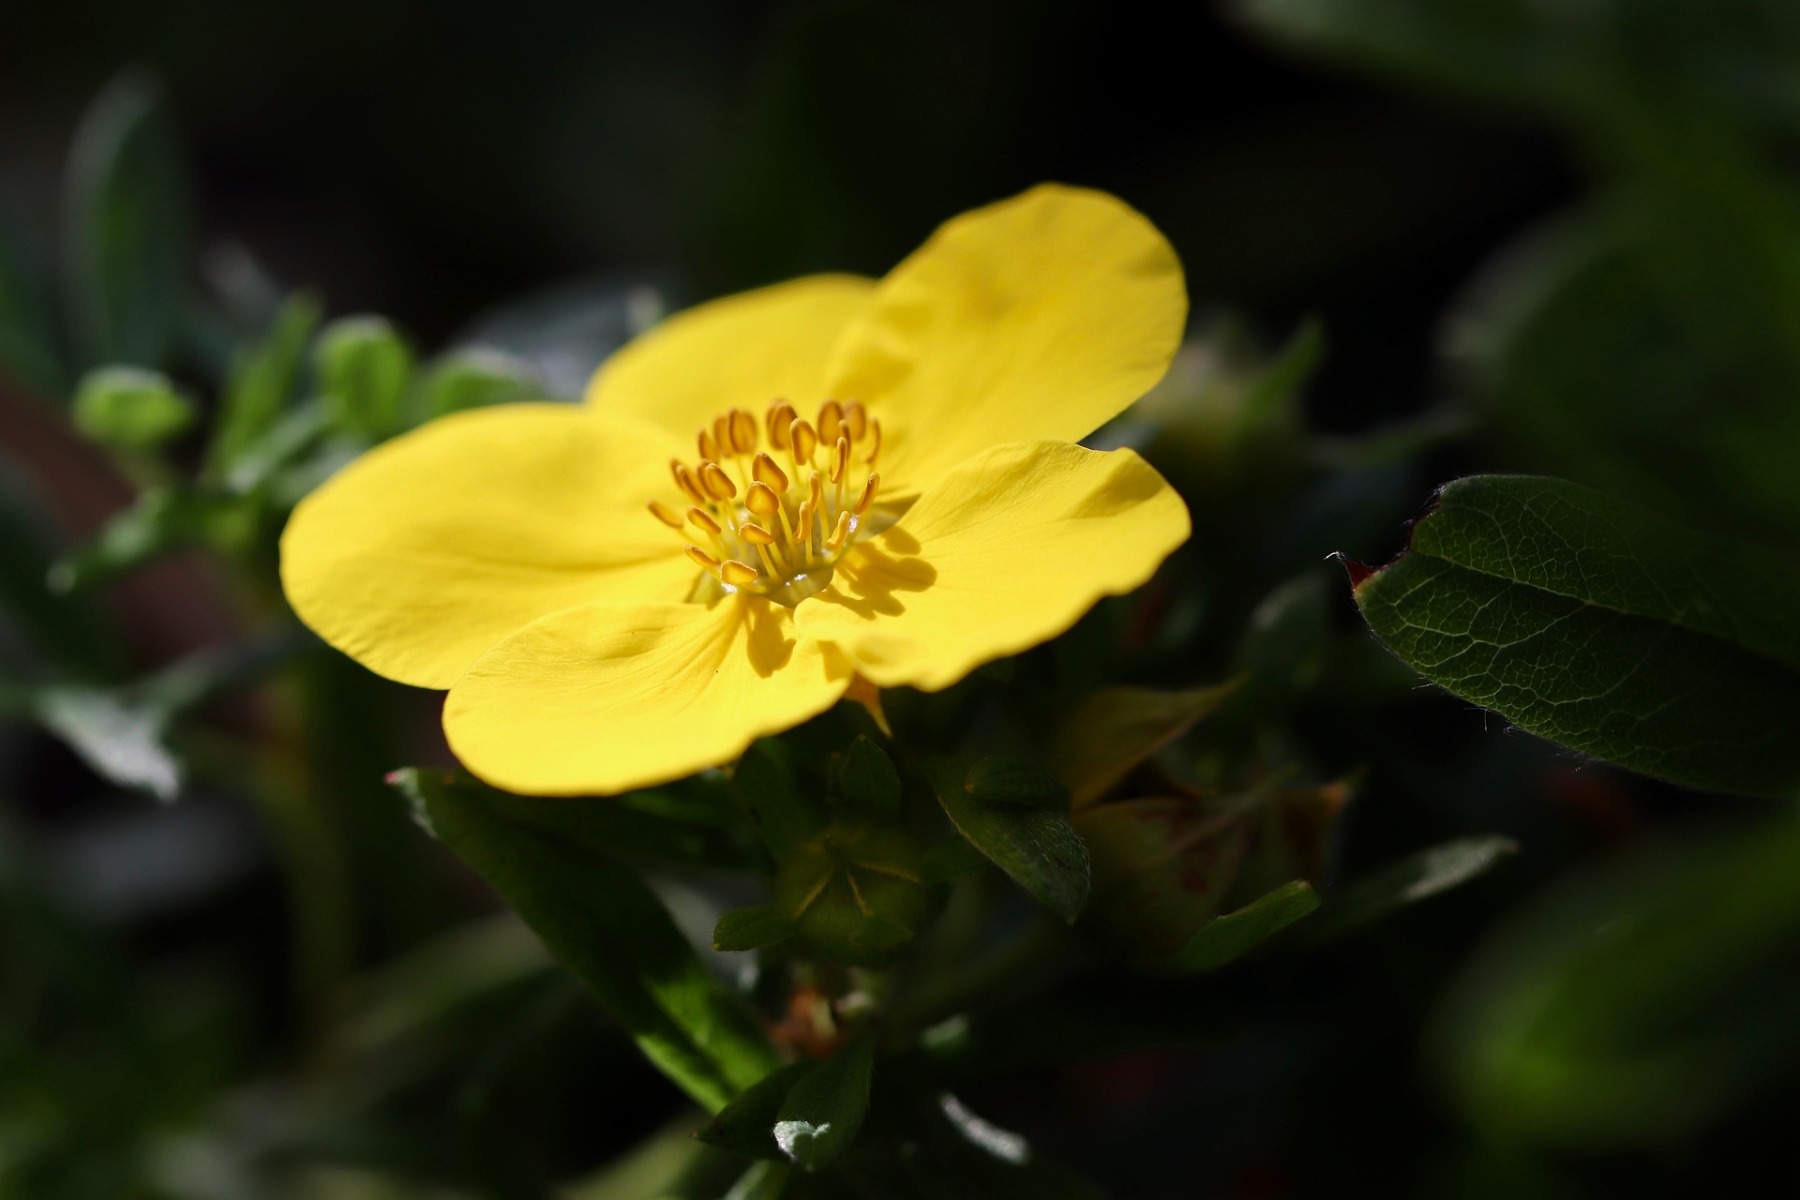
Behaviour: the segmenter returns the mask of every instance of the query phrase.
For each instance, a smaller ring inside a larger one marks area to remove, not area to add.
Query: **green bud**
[[[315,369],[322,398],[332,426],[344,432],[377,439],[395,432],[401,425],[401,404],[415,364],[411,348],[386,320],[377,316],[355,316],[333,321],[321,334],[315,352]]]
[[[84,435],[102,443],[129,450],[150,450],[189,428],[197,417],[195,406],[167,377],[153,370],[124,366],[105,366],[89,372],[79,384],[74,403],[73,422]]]

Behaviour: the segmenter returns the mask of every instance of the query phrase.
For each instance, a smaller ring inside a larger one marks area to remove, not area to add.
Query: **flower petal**
[[[617,352],[599,370],[587,389],[586,403],[607,412],[632,414],[661,425],[690,444],[696,432],[733,406],[749,409],[760,417],[774,399],[785,396],[808,414],[826,398],[822,391],[830,355],[847,327],[865,311],[875,282],[851,275],[818,275],[722,298],[673,315]]]
[[[1166,372],[1182,336],[1188,306],[1181,268],[1172,247],[1146,218],[1107,194],[1046,184],[1012,199],[952,219],[880,283],[867,314],[847,333],[829,374],[827,390],[839,397],[861,399],[883,423],[882,478],[885,495],[916,494],[965,457],[994,445],[1038,438],[1078,441],[1147,392]]]
[[[837,644],[864,677],[882,686],[911,685],[931,692],[950,685],[984,662],[1019,652],[1065,631],[1102,596],[1130,591],[1147,580],[1164,558],[1187,538],[1190,526],[1185,505],[1159,474],[1132,451],[1095,452],[1066,442],[1033,442],[997,447],[966,460],[938,481],[892,529],[853,550],[839,563],[831,586],[798,607],[795,620],[802,635]]]
[[[610,794],[667,781],[735,759],[757,737],[791,727],[833,705],[851,680],[847,663],[828,648],[795,636],[790,611],[758,598],[729,596],[713,604],[588,605],[555,613],[519,631],[478,660],[448,694],[443,720],[452,749],[469,769],[488,782],[514,792],[549,795]]]
[[[474,659],[512,632],[549,612],[599,599],[681,600],[697,575],[679,540],[644,509],[650,498],[673,498],[667,463],[679,447],[660,429],[627,419],[608,419],[571,405],[503,405],[451,415],[378,447],[342,470],[298,505],[280,542],[282,584],[298,616],[325,640],[382,675],[419,686],[448,688]]]

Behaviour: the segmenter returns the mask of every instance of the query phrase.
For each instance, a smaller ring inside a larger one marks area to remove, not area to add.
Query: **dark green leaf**
[[[990,756],[976,762],[964,776],[963,789],[972,798],[983,805],[1018,806],[1041,808],[1066,815],[1069,810],[1069,791],[1051,772],[1034,764]]]
[[[1220,686],[1173,692],[1136,688],[1107,688],[1089,695],[1064,722],[1054,744],[1053,766],[1056,774],[1068,787],[1077,811],[1102,796],[1131,770],[1193,726],[1200,719],[1216,710],[1237,685],[1234,681]]]
[[[898,814],[901,806],[901,781],[892,761],[878,745],[866,736],[858,736],[846,750],[839,772],[839,786],[844,799],[852,805],[879,815],[893,816]]]
[[[632,870],[503,819],[485,801],[490,790],[471,782],[408,769],[392,777],[436,835],[489,882],[513,906],[559,959],[582,980],[659,1068],[706,1108],[716,1111],[775,1067],[775,1052],[741,1003],[712,979],[657,897]]]
[[[322,314],[318,301],[306,294],[291,296],[262,340],[238,354],[231,368],[210,448],[210,467],[217,477],[228,477],[248,450],[273,427],[295,398],[306,350]]]
[[[933,772],[933,781],[941,806],[962,836],[1024,889],[1071,924],[1085,905],[1090,885],[1089,852],[1066,817],[1043,808],[983,803],[969,794],[964,785],[966,772],[942,765]]]
[[[94,678],[113,675],[124,654],[119,639],[88,599],[56,595],[50,588],[50,533],[35,497],[4,460],[0,458],[0,561],[7,565],[0,572],[0,655],[17,660],[17,671],[27,677],[69,676]]]
[[[1415,524],[1409,550],[1390,565],[1355,579],[1356,598],[1373,631],[1404,661],[1445,689],[1496,711],[1525,730],[1647,774],[1705,789],[1782,795],[1800,794],[1800,594],[1787,563],[1737,561],[1707,541],[1620,502],[1565,482],[1524,476],[1478,476],[1442,488],[1435,509]]]
[[[775,1141],[774,1127],[789,1094],[796,1082],[815,1068],[815,1062],[803,1061],[780,1067],[753,1084],[728,1103],[695,1136],[702,1142],[723,1150],[778,1162],[788,1162],[787,1157]]]
[[[413,354],[406,342],[385,319],[377,316],[357,316],[332,321],[319,335],[314,362],[317,385],[330,424],[335,429],[373,440],[388,436],[401,426],[402,402],[413,371]]]
[[[1310,929],[1313,936],[1321,937],[1343,932],[1379,918],[1396,909],[1452,889],[1482,875],[1518,851],[1518,844],[1510,838],[1490,836],[1461,839],[1432,846],[1329,895],[1323,916]]]
[[[794,847],[780,859],[774,886],[775,907],[793,918],[805,951],[851,965],[882,966],[892,961],[896,951],[924,921],[933,898],[919,874],[919,853],[914,839],[904,830],[853,818],[840,819],[816,839]]]
[[[1216,916],[1243,863],[1250,840],[1251,824],[1240,811],[1223,811],[1192,799],[1153,798],[1112,802],[1087,808],[1075,817],[1075,827],[1089,849],[1093,864],[1093,893],[1087,909],[1090,918],[1104,928],[1110,940],[1139,960],[1157,961],[1187,944],[1197,931]]]
[[[1800,926],[1800,824],[1787,813],[1727,838],[1691,835],[1577,876],[1501,928],[1453,987],[1432,1039],[1455,1093],[1478,1125],[1502,1143],[1540,1142],[1586,1149],[1669,1145],[1747,1101],[1756,1090],[1791,1076],[1800,1048],[1791,1034],[1800,1018],[1800,981],[1793,952]]]
[[[511,356],[491,349],[477,348],[452,353],[435,363],[421,381],[420,400],[423,418],[430,419],[469,409],[543,398],[544,389],[526,363]]]
[[[39,256],[4,211],[0,211],[0,377],[9,377],[47,400],[59,400],[67,393],[68,373],[57,337],[50,285],[44,276]]]
[[[1158,965],[1160,970],[1176,974],[1196,973],[1223,966],[1247,953],[1283,929],[1314,911],[1321,903],[1310,885],[1303,881],[1293,881],[1266,894],[1244,907],[1214,919],[1200,929],[1184,947]]]
[[[1331,593],[1325,572],[1318,569],[1285,582],[1268,595],[1252,613],[1237,655],[1237,668],[1253,676],[1257,690],[1291,693],[1303,692],[1317,682],[1323,671],[1330,644]]]
[[[47,578],[52,589],[64,593],[91,588],[173,550],[190,545],[212,544],[224,548],[241,548],[254,528],[255,512],[243,498],[212,491],[154,488],[141,492],[136,503],[113,518],[93,542],[54,564]]]
[[[802,793],[788,771],[784,754],[778,743],[764,740],[754,744],[743,756],[732,773],[733,794],[773,856],[779,861],[793,853],[795,849],[817,838],[825,827],[822,806]]]
[[[80,381],[74,401],[73,422],[83,434],[97,441],[130,450],[149,450],[189,428],[197,416],[193,403],[167,377],[156,371],[133,367],[103,367],[90,372]]]
[[[921,872],[924,879],[934,882],[944,882],[988,868],[991,864],[988,859],[965,840],[956,837],[929,847],[923,854],[921,860]]]
[[[668,788],[597,799],[526,797],[494,792],[492,806],[505,817],[597,851],[618,857],[639,858],[658,863],[705,867],[744,867],[750,857],[733,824],[737,816],[722,788],[691,796]]]
[[[873,1036],[865,1029],[852,1036],[833,1057],[814,1066],[794,1083],[779,1111],[773,1127],[773,1138],[787,1159],[810,1169],[826,1164],[848,1150],[861,1127],[869,1100],[873,1060]]]
[[[797,930],[793,919],[776,909],[764,905],[730,910],[721,916],[715,927],[712,942],[713,950],[725,952],[747,951],[777,944],[791,938]]]
[[[187,273],[193,246],[189,192],[162,86],[135,71],[116,78],[91,105],[77,133],[69,167],[65,237],[68,289],[75,331],[86,360],[155,367],[163,365],[188,301]]]

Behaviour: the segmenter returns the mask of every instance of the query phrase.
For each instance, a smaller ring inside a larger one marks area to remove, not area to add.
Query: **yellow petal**
[[[760,416],[776,397],[789,398],[802,413],[811,414],[824,399],[825,369],[833,349],[850,323],[865,311],[874,281],[850,275],[819,275],[722,298],[676,314],[620,350],[604,364],[589,385],[585,402],[607,412],[631,414],[658,423],[691,444],[696,432],[733,407],[743,407]]]
[[[853,550],[839,563],[831,586],[798,607],[795,620],[802,635],[837,644],[863,676],[881,686],[911,685],[931,692],[950,685],[984,662],[1019,652],[1065,631],[1102,596],[1130,591],[1148,579],[1165,557],[1186,539],[1190,526],[1185,504],[1160,476],[1132,451],[1095,452],[1065,442],[1033,442],[997,447],[966,460],[940,479],[892,529]]]
[[[884,495],[917,494],[964,457],[991,446],[1035,438],[1078,441],[1147,392],[1164,375],[1180,342],[1188,307],[1181,269],[1173,250],[1149,220],[1110,195],[1048,184],[1013,199],[954,218],[880,283],[868,312],[845,336],[829,374],[828,392],[862,400],[883,425],[881,464]]]
[[[795,635],[789,611],[759,598],[730,596],[712,604],[592,605],[561,611],[524,628],[479,659],[448,694],[443,719],[452,750],[471,771],[496,786],[515,792],[546,795],[609,794],[668,781],[735,759],[757,737],[791,727],[831,706],[845,691],[851,675],[840,655]]]
[[[298,505],[281,540],[283,588],[299,617],[325,640],[382,675],[419,686],[448,688],[479,654],[545,613],[599,599],[680,600],[697,576],[677,537],[645,510],[649,499],[673,499],[667,464],[676,447],[665,432],[638,421],[605,418],[574,406],[531,404],[477,409],[443,418],[375,449],[340,472]]]

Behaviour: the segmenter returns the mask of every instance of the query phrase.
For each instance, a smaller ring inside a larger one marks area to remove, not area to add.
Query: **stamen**
[[[865,437],[868,427],[867,409],[858,401],[850,400],[843,407],[844,422],[848,429],[853,442],[860,441]]]
[[[863,461],[872,465],[876,462],[882,443],[881,425],[878,418],[870,417],[868,423],[868,429],[869,445],[867,451],[863,456]]]
[[[851,530],[851,513],[847,510],[839,513],[832,532],[825,541],[825,548],[834,553],[842,547],[847,540]]]
[[[773,533],[761,525],[755,522],[746,521],[740,525],[738,531],[744,539],[759,547],[773,546],[778,540]]]
[[[816,510],[814,502],[810,499],[801,503],[798,509],[795,521],[795,534],[802,553],[810,553],[810,547],[813,540],[813,520]]]
[[[758,453],[753,463],[753,475],[756,481],[771,489],[778,494],[785,493],[789,485],[788,477],[767,453]]]
[[[718,443],[710,431],[704,428],[697,433],[696,442],[700,459],[704,461],[711,460],[716,460],[722,457]]]
[[[672,528],[679,530],[684,522],[682,517],[659,501],[651,500],[648,506],[651,513],[660,521]]]
[[[791,423],[789,433],[793,458],[797,468],[803,464],[811,464],[818,441],[817,434],[811,425],[802,418],[797,418]]]
[[[849,458],[849,443],[844,437],[838,437],[835,442],[829,469],[829,478],[832,483],[837,484],[842,482]]]
[[[754,415],[743,409],[734,409],[730,416],[729,429],[734,452],[740,455],[747,455],[755,452],[758,430]]]
[[[689,468],[678,461],[672,461],[671,465],[673,477],[679,489],[697,504],[704,504],[708,502],[708,497],[698,484]]]
[[[755,566],[736,560],[729,560],[722,564],[720,571],[720,578],[725,584],[740,587],[753,583],[760,577],[760,573]]]
[[[712,437],[721,454],[712,457],[721,459],[730,457],[733,453],[732,438],[730,427],[730,414],[726,413],[715,418],[711,428]]]
[[[761,517],[769,517],[780,511],[780,502],[775,492],[765,484],[759,481],[751,485],[745,500],[746,507],[752,512]]]
[[[785,400],[777,400],[770,409],[767,415],[767,430],[770,445],[778,450],[788,449],[791,444],[790,427],[797,414],[793,406]]]
[[[865,513],[872,504],[877,492],[880,477],[878,473],[871,473],[866,480],[863,488],[854,505],[854,511],[859,517]]]
[[[829,444],[836,441],[841,432],[843,424],[843,408],[837,400],[828,400],[821,408],[817,423],[817,431],[822,443]]]
[[[706,490],[713,498],[723,501],[735,497],[737,488],[716,461],[706,461],[701,463],[699,470],[700,479]]]
[[[717,576],[721,565],[720,560],[698,547],[690,544],[686,548],[687,555],[693,562]]]
[[[686,518],[695,525],[710,535],[717,536],[722,533],[722,527],[709,513],[697,507],[692,507],[687,510]]]

